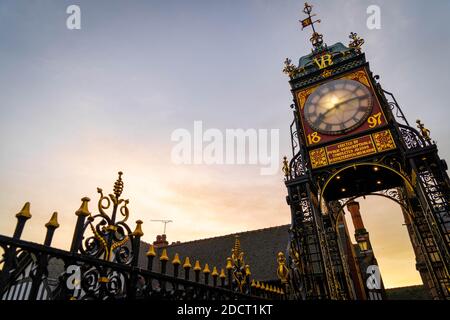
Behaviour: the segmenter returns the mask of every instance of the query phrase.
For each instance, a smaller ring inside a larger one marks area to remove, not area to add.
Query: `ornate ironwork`
[[[193,269],[187,256],[182,267],[184,271],[184,278],[179,278],[180,257],[176,253],[171,262],[173,269],[173,275],[166,274],[166,267],[170,260],[165,249],[158,253],[152,245],[147,252],[147,269],[139,263],[140,239],[142,235],[142,221],[138,220],[133,232],[126,223],[129,217],[128,200],[120,199],[123,189],[122,172],[119,176],[114,185],[113,193],[105,196],[99,188],[100,199],[98,203],[99,213],[95,215],[91,214],[88,207],[89,198],[83,198],[81,206],[76,212],[77,222],[70,251],[51,248],[52,237],[59,225],[56,212],[46,225],[47,231],[44,244],[37,244],[19,239],[26,222],[31,218],[30,204],[26,203],[23,208],[17,215],[17,223],[13,238],[0,235],[0,250],[3,254],[0,263],[0,300],[84,300],[157,299],[187,300],[220,299],[225,300],[248,299],[284,299],[285,293],[280,287],[261,283],[258,287],[255,281],[250,281],[250,267],[245,264],[239,240],[237,239],[227,266],[229,274],[228,281],[223,267],[220,274],[215,266],[211,271],[207,263],[202,270],[198,260]],[[160,272],[154,272],[153,267],[155,258],[159,258]],[[196,276],[190,281],[192,270]]]

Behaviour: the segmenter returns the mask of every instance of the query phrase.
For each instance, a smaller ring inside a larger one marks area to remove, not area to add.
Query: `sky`
[[[61,226],[56,232],[53,245],[68,249],[76,220],[75,213],[83,196],[91,197],[90,210],[95,213],[98,198],[96,188],[101,187],[109,193],[120,169],[124,172],[124,197],[130,199],[131,225],[138,219],[143,219],[144,240],[150,242],[163,231],[163,225],[151,219],[172,219],[166,230],[169,241],[185,241],[274,226],[290,223],[290,211],[285,201],[286,192],[281,171],[274,175],[261,175],[258,165],[176,165],[171,159],[171,133],[180,128],[193,131],[194,121],[203,121],[203,128],[232,129],[279,129],[279,159],[290,152],[291,95],[287,76],[281,72],[286,56],[296,61],[311,50],[309,30],[301,31],[298,20],[303,18],[303,1],[240,0],[221,1],[10,1],[0,0],[0,221],[0,234],[11,235],[15,225],[15,215],[26,201],[31,201],[32,220],[28,221],[22,238],[41,243],[45,235],[44,225],[56,210]],[[318,28],[328,46],[340,41],[347,45],[349,32],[356,32],[366,40],[363,49],[374,73],[379,75],[382,86],[395,95],[411,124],[419,117],[431,131],[431,136],[438,144],[441,158],[450,159],[448,91],[450,81],[450,29],[447,24],[450,12],[450,1],[393,1],[312,1],[321,23]],[[369,198],[360,202],[363,217],[379,262],[385,285],[391,287],[420,283],[407,233],[398,206],[388,201]],[[73,3],[81,7],[81,30],[68,30],[66,8]],[[381,10],[381,29],[369,30],[366,25],[368,5],[377,4]]]

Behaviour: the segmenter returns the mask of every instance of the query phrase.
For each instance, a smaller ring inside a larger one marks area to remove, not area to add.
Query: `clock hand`
[[[354,100],[361,99],[365,98],[369,96],[367,93],[366,95],[362,96],[357,96],[343,101],[335,104],[333,108],[335,108],[343,104],[345,104],[349,102]]]
[[[361,99],[368,97],[370,95],[366,94],[368,95],[354,97],[343,101],[338,103],[334,104],[334,106],[323,113],[321,113],[318,117],[318,119],[321,119],[327,115],[327,114],[335,109],[339,108],[342,105],[354,100]]]

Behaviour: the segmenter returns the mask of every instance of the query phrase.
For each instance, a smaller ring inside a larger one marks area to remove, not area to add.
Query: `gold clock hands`
[[[342,101],[337,103],[333,105],[334,106],[323,113],[320,114],[314,122],[314,123],[316,126],[318,122],[322,121],[325,116],[332,111],[337,110],[341,105],[345,104],[354,100],[358,100],[363,99],[369,96],[369,94],[367,94],[363,96],[358,96]]]
[[[368,94],[367,94],[363,96],[359,96],[348,99],[341,102],[336,103],[333,108],[335,108],[343,104],[345,104],[349,102],[354,100],[358,100],[363,99],[369,96]]]

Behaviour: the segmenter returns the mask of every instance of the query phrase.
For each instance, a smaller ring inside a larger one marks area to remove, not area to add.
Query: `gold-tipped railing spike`
[[[54,212],[52,215],[51,219],[45,225],[46,229],[47,227],[46,237],[45,235],[44,245],[46,246],[50,246],[52,241],[55,230],[59,227],[59,224],[57,220],[57,212]]]
[[[82,245],[83,238],[84,238],[83,234],[85,230],[85,221],[87,217],[90,223],[93,219],[90,213],[88,207],[88,202],[91,200],[87,197],[84,197],[81,199],[82,203],[79,209],[75,213],[77,220],[75,228],[70,251],[72,254],[77,253],[80,249]],[[109,249],[106,250],[105,258],[109,257]]]
[[[80,207],[75,213],[78,216],[82,216],[86,217],[91,215],[90,214],[88,207],[88,203],[90,200],[90,198],[86,197],[84,197],[81,199],[82,203]]]
[[[254,279],[251,281],[251,287],[254,288],[256,287],[256,283]]]
[[[204,281],[207,286],[209,283],[209,275],[211,272],[209,268],[209,265],[206,263],[203,270],[204,277]]]
[[[195,282],[199,282],[200,278],[201,266],[199,260],[196,260],[194,267],[195,277]]]
[[[136,227],[132,234],[134,236],[138,237],[142,237],[144,234],[142,230],[142,226],[143,222],[142,220],[137,220],[136,223]]]
[[[216,287],[217,285],[217,279],[219,274],[217,269],[215,265],[213,268],[213,270],[211,274],[213,278],[213,286]]]
[[[146,254],[148,263],[147,264],[147,269],[150,271],[152,271],[153,264],[153,260],[156,255],[156,254],[155,250],[154,245],[150,245],[148,250]]]
[[[251,274],[250,267],[251,266],[247,265],[245,267],[245,272],[246,276],[250,276]]]
[[[174,277],[177,278],[178,278],[179,267],[181,263],[178,253],[175,253],[175,255],[172,261]]]
[[[196,260],[194,267],[194,271],[201,271],[201,266],[199,260]]]
[[[55,229],[59,227],[60,226],[58,222],[57,215],[58,215],[57,212],[54,212],[51,217],[51,218],[45,225],[46,228],[53,228]]]
[[[167,254],[167,250],[168,249],[164,248],[160,257],[160,261],[168,261],[169,259],[168,255]]]
[[[16,215],[17,218],[21,218],[25,220],[27,220],[31,218],[32,216],[30,212],[30,202],[26,202],[21,210]]]
[[[148,250],[146,254],[147,257],[155,257],[156,255],[156,254],[155,250],[154,245],[150,245]]]
[[[256,289],[260,289],[261,287],[261,285],[259,281],[256,281],[256,286],[255,287]]]
[[[187,258],[186,256],[185,261],[183,265],[183,268],[186,269],[190,269],[192,266],[190,262],[190,260],[188,256]]]
[[[186,257],[184,262],[183,267],[185,271],[185,280],[189,280],[189,274],[190,270],[192,267],[192,265],[191,265],[189,257]]]
[[[227,270],[231,270],[233,268],[232,264],[232,260],[229,256],[226,260],[227,260],[226,267]]]
[[[224,268],[221,268],[221,271],[219,277],[221,282],[221,286],[224,287],[225,287],[225,283],[226,277]]]
[[[181,263],[179,256],[178,252],[177,254],[176,252],[173,261],[172,259],[172,264],[175,265],[180,265]]]

